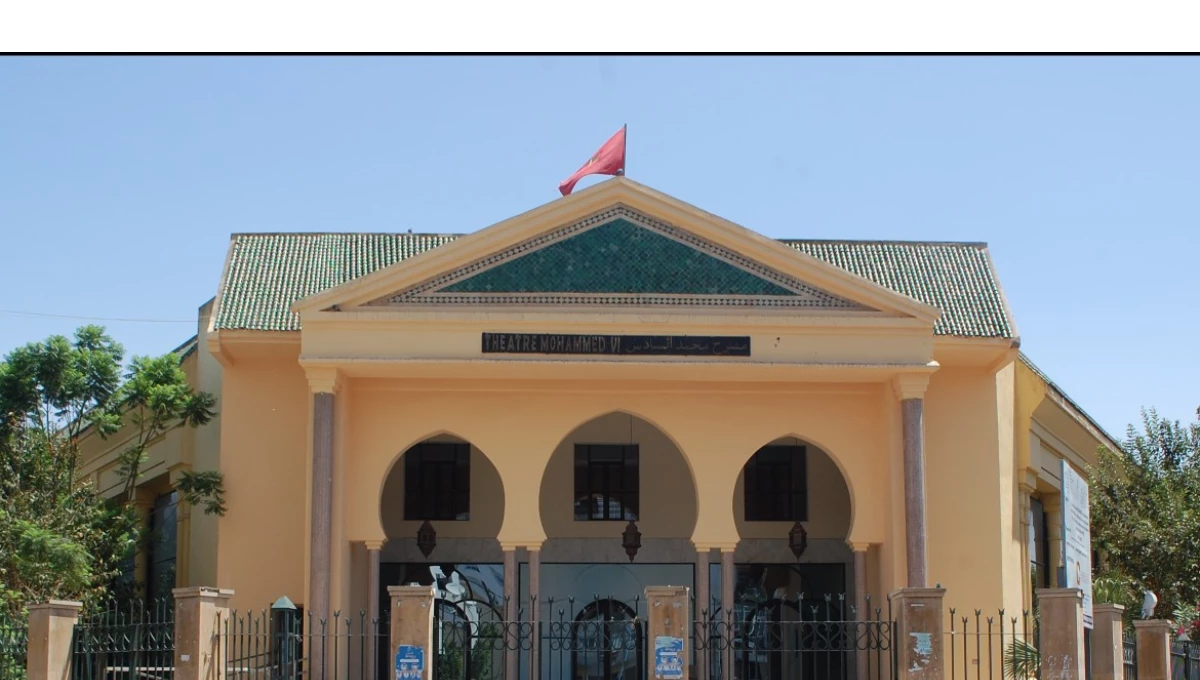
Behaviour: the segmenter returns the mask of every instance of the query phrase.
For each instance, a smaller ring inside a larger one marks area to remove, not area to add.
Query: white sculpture
[[[1144,597],[1142,607],[1142,618],[1146,620],[1151,619],[1158,601],[1157,595],[1147,589],[1144,592]]]

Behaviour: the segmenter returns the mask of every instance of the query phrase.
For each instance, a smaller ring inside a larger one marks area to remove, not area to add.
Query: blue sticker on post
[[[405,645],[399,645],[395,657],[395,680],[421,680],[424,669],[424,650],[421,646]]]
[[[663,636],[656,636],[655,641],[655,680],[683,680],[683,638]]]

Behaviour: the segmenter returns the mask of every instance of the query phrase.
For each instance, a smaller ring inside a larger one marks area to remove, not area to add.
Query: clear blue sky
[[[0,287],[0,309],[78,316],[188,320],[215,293],[230,233],[261,231],[472,231],[557,198],[556,186],[623,123],[629,124],[629,177],[772,237],[988,241],[1028,355],[1117,437],[1145,405],[1188,421],[1200,403],[1200,362],[1196,359],[1200,181],[1200,60],[1181,58],[451,58],[9,58],[0,60]],[[105,323],[132,354],[163,353],[193,335],[195,323]],[[0,313],[0,353],[52,333],[67,333],[84,321]]]

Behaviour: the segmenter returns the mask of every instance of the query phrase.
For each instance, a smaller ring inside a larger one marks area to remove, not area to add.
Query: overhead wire
[[[0,309],[0,314],[78,320],[113,322],[146,323],[196,323],[196,319],[162,319],[82,316],[14,310]]]

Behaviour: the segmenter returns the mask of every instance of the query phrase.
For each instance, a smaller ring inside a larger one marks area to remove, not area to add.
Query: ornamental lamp
[[[631,520],[625,529],[622,536],[623,537],[622,544],[629,558],[630,562],[632,562],[641,545],[641,534],[637,527],[635,521]]]
[[[807,533],[803,525],[800,521],[796,521],[788,535],[788,543],[789,547],[798,560],[806,550],[807,546]]]
[[[428,518],[421,526],[417,533],[417,545],[423,555],[428,559],[436,546],[436,532]]]

